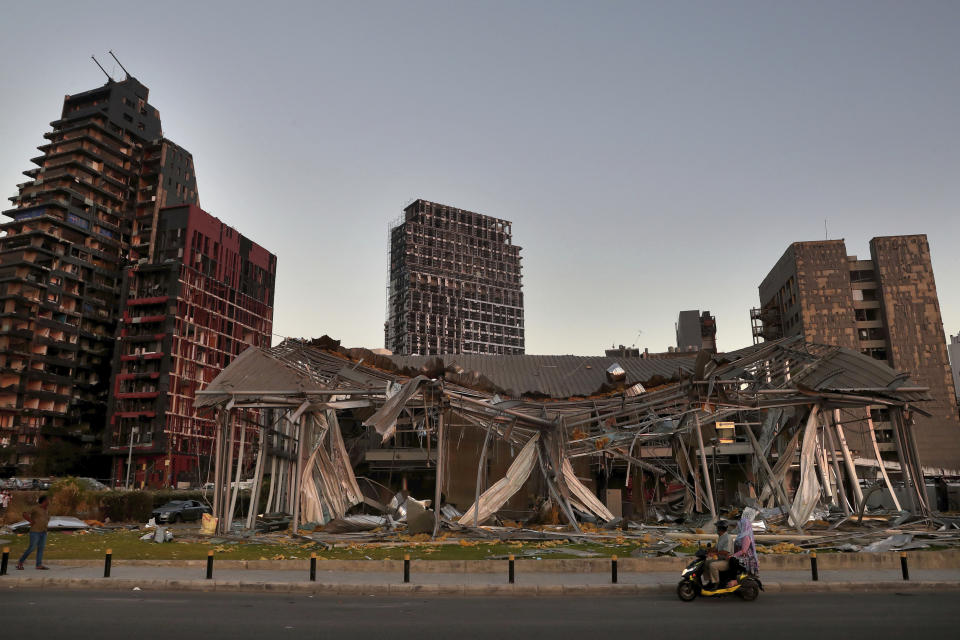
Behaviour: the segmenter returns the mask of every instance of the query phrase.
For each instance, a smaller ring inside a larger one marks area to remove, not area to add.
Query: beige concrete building
[[[948,359],[943,325],[926,235],[875,237],[870,242],[870,260],[848,255],[843,239],[792,243],[759,286],[761,306],[752,312],[754,342],[801,334],[808,341],[847,347],[886,362],[895,369],[908,372],[916,385],[928,387],[934,399],[921,407],[930,417],[914,412],[916,437],[921,461],[927,467],[960,468],[960,428],[954,384]],[[888,414],[878,406],[872,412],[882,450],[894,450]]]

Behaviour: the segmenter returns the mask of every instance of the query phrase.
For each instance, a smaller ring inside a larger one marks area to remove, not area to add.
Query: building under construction
[[[524,322],[520,259],[520,248],[512,243],[512,222],[419,199],[405,208],[402,220],[390,228],[390,266],[384,346],[396,354],[423,355],[467,353],[513,355],[524,353]]]
[[[12,199],[15,208],[3,212],[10,220],[0,226],[0,304],[4,313],[0,328],[0,462],[22,471],[31,466],[39,473],[79,472],[80,454],[100,453],[123,266],[145,255],[162,206],[199,203],[192,155],[163,137],[159,111],[148,102],[148,88],[128,74],[121,82],[109,77],[105,86],[65,97],[60,117],[54,120],[32,168]],[[90,468],[91,458],[86,458],[84,472],[96,475],[106,470]]]

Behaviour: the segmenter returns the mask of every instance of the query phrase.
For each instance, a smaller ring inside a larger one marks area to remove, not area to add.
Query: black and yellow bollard
[[[611,559],[611,580],[613,584],[618,584],[618,559],[616,555],[613,555]]]
[[[212,579],[213,575],[214,550],[208,551],[207,564],[206,575],[206,579]]]
[[[817,556],[816,551],[812,551],[810,555],[811,571],[812,581],[818,581],[819,578],[817,560]]]
[[[317,558],[316,553],[311,553],[310,561],[309,578],[311,582],[316,582],[316,574]]]
[[[2,550],[2,558],[0,558],[0,576],[6,575],[8,566],[9,558],[9,547],[4,547]]]
[[[112,559],[112,549],[108,548],[105,553],[104,566],[104,578],[109,578],[111,573]]]
[[[403,563],[403,583],[410,583],[410,555],[405,553]]]
[[[515,584],[515,558],[513,554],[509,554],[508,575],[508,580],[510,584]]]
[[[901,567],[902,577],[904,581],[909,581],[909,572],[907,560],[907,553],[901,550],[900,555],[900,561]]]

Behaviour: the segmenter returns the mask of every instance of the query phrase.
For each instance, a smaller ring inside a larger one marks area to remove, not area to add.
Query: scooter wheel
[[[691,581],[687,580],[682,580],[677,587],[677,596],[683,601],[688,602],[694,600],[697,595],[697,590]]]
[[[744,601],[753,601],[759,596],[759,587],[756,582],[750,579],[747,579],[742,583],[740,587],[736,592]]]

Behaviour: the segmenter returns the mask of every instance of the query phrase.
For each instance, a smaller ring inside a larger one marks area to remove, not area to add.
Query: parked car
[[[93,478],[87,477],[76,477],[83,487],[91,491],[105,491],[109,489],[107,485]]]
[[[253,480],[245,480],[238,483],[234,481],[230,483],[231,490],[239,487],[240,491],[248,491],[252,490],[254,482]],[[215,489],[215,483],[211,482],[206,482],[201,488],[205,491],[209,491]]]
[[[203,513],[213,513],[211,508],[195,500],[175,500],[153,510],[151,515],[157,523],[174,523],[183,521],[200,520]]]

